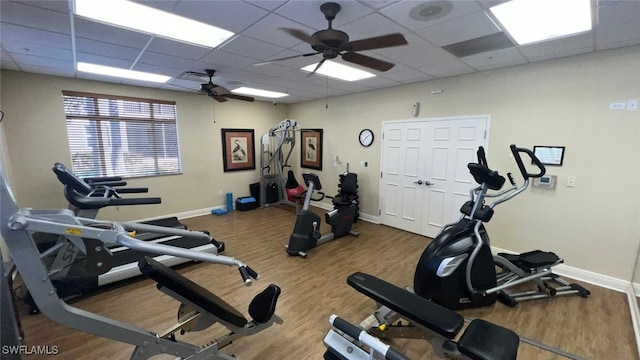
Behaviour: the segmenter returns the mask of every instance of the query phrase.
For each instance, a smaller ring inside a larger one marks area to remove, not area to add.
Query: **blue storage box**
[[[257,207],[257,203],[256,199],[250,196],[246,197],[240,197],[236,199],[236,210],[242,211],[246,211],[256,209]]]

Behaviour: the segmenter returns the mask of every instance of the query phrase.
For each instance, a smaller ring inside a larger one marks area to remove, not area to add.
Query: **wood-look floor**
[[[227,243],[226,255],[233,256],[248,264],[260,273],[261,279],[249,287],[243,287],[236,268],[201,263],[178,267],[181,273],[204,286],[237,308],[248,317],[247,306],[253,297],[271,282],[283,288],[276,312],[284,321],[283,325],[276,325],[254,336],[242,338],[222,350],[243,359],[320,359],[325,349],[321,340],[329,328],[328,317],[333,313],[357,324],[375,310],[375,303],[346,285],[346,277],[356,271],[371,273],[399,286],[412,285],[415,265],[430,239],[385,226],[359,221],[353,228],[361,233],[359,238],[347,237],[324,244],[312,250],[306,259],[288,256],[284,248],[292,229],[295,216],[293,209],[283,206],[217,216],[205,216],[182,220],[193,230],[208,229],[216,239]],[[462,311],[466,317],[479,317],[509,328],[521,335],[590,359],[638,359],[626,294],[584,284],[593,294],[588,298],[570,297],[525,302],[512,309],[499,303],[489,307]],[[155,289],[154,283],[146,278],[127,281],[89,297],[73,302],[74,306],[159,332],[174,324],[179,303]],[[61,359],[128,359],[134,346],[101,338],[57,325],[41,315],[27,315],[25,306],[20,307],[26,345],[54,345],[58,347]],[[392,344],[412,359],[435,359],[427,342],[420,340],[395,340]],[[202,345],[225,332],[223,328],[214,327],[201,332],[188,334],[182,339]],[[518,359],[559,359],[563,358],[521,343]],[[32,355],[24,359],[39,358]]]

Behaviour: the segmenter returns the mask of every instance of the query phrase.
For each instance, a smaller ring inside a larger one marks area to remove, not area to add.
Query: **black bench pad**
[[[376,277],[365,273],[357,272],[348,277],[347,283],[358,291],[396,312],[402,315],[402,317],[414,323],[425,327],[449,339],[454,339],[464,324],[464,320],[463,316],[453,311],[436,304]]]
[[[248,321],[243,315],[230,305],[203,287],[183,276],[174,270],[149,257],[144,257],[144,259],[139,261],[138,266],[143,274],[148,276],[157,282],[159,287],[164,286],[192,302],[194,304],[222,320],[236,326],[241,327],[245,326]]]
[[[515,332],[495,324],[480,319],[476,319],[471,322],[458,342],[458,349],[461,353],[470,357],[475,360],[515,360],[517,356],[517,352],[519,344],[519,337]]]

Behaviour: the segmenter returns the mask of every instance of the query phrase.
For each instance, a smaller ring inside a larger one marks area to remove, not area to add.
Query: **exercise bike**
[[[307,186],[304,203],[302,209],[298,212],[293,232],[290,237],[289,244],[285,246],[289,255],[307,257],[307,251],[323,243],[348,235],[359,236],[357,232],[351,230],[357,211],[357,174],[353,173],[347,173],[342,179],[340,200],[334,199],[334,208],[325,214],[325,222],[331,226],[331,232],[323,235],[319,232],[321,221],[320,216],[309,210],[310,201],[320,201],[329,196],[320,191],[322,186],[317,175],[312,173],[304,173],[303,178]],[[319,197],[313,198],[314,191],[318,193]],[[345,200],[350,198],[354,199],[345,204]]]
[[[554,253],[537,250],[515,255],[501,253],[494,256],[491,251],[489,237],[484,225],[492,218],[496,206],[520,194],[528,187],[530,179],[542,177],[546,171],[544,166],[531,150],[510,145],[510,149],[524,180],[522,186],[518,187],[511,173],[507,174],[512,187],[501,191],[506,179],[488,166],[483,147],[477,151],[478,163],[469,163],[468,167],[475,181],[481,185],[470,191],[471,200],[466,202],[460,209],[462,215],[456,223],[446,225],[424,251],[418,263],[414,277],[414,290],[417,295],[451,309],[460,309],[490,305],[499,300],[509,306],[514,307],[521,301],[569,295],[589,296],[591,292],[577,284],[570,284],[552,272],[552,267],[565,262]],[[535,290],[513,293],[507,289],[513,286],[532,282],[537,285]],[[521,153],[527,154],[538,169],[537,173],[529,173],[522,160]],[[485,204],[485,198],[496,198],[491,204]]]

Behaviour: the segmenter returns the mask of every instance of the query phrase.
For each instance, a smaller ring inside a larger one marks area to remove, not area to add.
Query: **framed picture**
[[[252,170],[256,168],[255,162],[254,131],[253,129],[221,129],[223,152],[223,160],[224,172],[244,170]]]
[[[543,165],[562,166],[563,162],[565,146],[534,146],[533,151],[535,155],[540,161]]]
[[[323,129],[301,129],[301,167],[322,170],[322,153]]]

